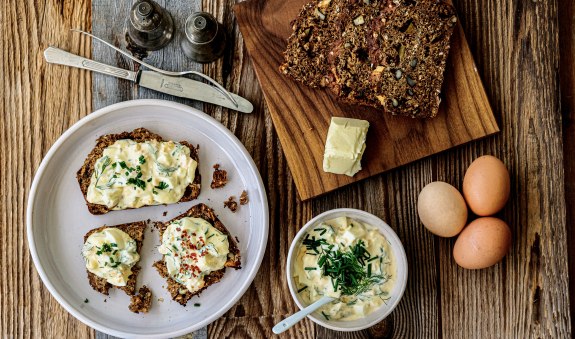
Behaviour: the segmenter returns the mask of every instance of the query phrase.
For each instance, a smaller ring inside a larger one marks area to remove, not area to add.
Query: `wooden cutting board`
[[[283,61],[283,55],[291,29],[290,22],[298,15],[301,7],[310,0],[250,0],[234,6],[238,23],[268,105],[271,116],[300,196],[303,201],[312,198],[346,185],[445,150],[495,133],[499,130],[464,34],[461,25],[457,24],[452,39],[452,45],[446,71],[443,92],[444,97],[437,118],[422,120],[392,116],[375,109],[339,103],[327,90],[313,89],[292,80],[279,72],[278,67]],[[362,162],[363,169],[352,178],[323,172],[322,164],[325,140],[332,115],[368,120],[370,124],[366,149]]]

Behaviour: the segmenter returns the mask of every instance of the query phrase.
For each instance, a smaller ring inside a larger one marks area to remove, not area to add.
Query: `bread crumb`
[[[144,285],[139,289],[138,294],[131,297],[131,302],[129,306],[129,310],[135,313],[148,313],[151,306],[152,300],[152,292],[148,287]]]
[[[164,302],[164,298],[158,298],[157,300],[160,302]]]
[[[243,190],[240,196],[240,205],[246,205],[249,201],[248,195],[246,190]]]
[[[167,217],[168,211],[164,211],[163,214],[164,218],[166,215]]]
[[[216,164],[212,167],[214,168],[213,177],[210,187],[213,189],[218,188],[224,187],[227,183],[228,182],[227,175],[227,171],[219,169],[220,165]]]
[[[227,201],[224,202],[224,208],[228,208],[234,213],[235,213],[238,207],[238,205],[236,201],[234,196],[230,196]]]

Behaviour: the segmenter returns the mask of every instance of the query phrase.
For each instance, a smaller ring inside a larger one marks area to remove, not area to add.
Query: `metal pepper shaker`
[[[216,60],[222,56],[226,47],[227,37],[223,25],[216,20],[210,13],[204,12],[195,12],[188,17],[185,22],[184,31],[181,42],[181,47],[185,55],[196,62],[204,63],[208,63]]]
[[[170,14],[153,0],[138,0],[132,7],[127,22],[127,35],[128,43],[146,50],[157,50],[162,48],[168,44],[172,39],[174,35],[174,25],[173,20]]]

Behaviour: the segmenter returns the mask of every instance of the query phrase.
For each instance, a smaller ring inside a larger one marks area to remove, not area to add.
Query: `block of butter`
[[[351,176],[355,175],[361,168],[361,159],[366,146],[365,144],[367,132],[369,127],[369,122],[364,120],[336,117],[332,117],[331,123],[327,135],[323,161],[323,171],[338,174],[344,174]]]

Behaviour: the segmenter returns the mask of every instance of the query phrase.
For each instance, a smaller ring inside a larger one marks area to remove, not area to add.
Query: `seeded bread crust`
[[[305,6],[292,24],[293,33],[288,40],[288,47],[284,54],[286,62],[280,66],[280,71],[298,81],[313,87],[327,87],[344,102],[375,107],[392,114],[420,118],[436,117],[438,111],[443,75],[450,46],[450,38],[457,20],[454,9],[451,5],[435,0],[372,0],[367,2],[360,0],[315,0]]]
[[[103,278],[101,278],[87,270],[88,280],[91,287],[95,290],[105,295],[109,295],[109,289],[114,287],[122,290],[129,295],[134,295],[137,277],[141,269],[137,264],[132,267],[132,272],[126,285],[127,286],[116,286],[109,283]],[[90,235],[96,232],[99,232],[109,228],[116,228],[124,232],[136,241],[137,249],[137,253],[140,254],[144,238],[145,231],[147,224],[145,221],[129,223],[113,226],[104,226],[90,230],[84,237],[84,244]]]
[[[156,222],[155,227],[159,230],[160,238],[161,239],[166,228],[173,222],[186,217],[194,217],[201,218],[207,221],[218,230],[227,235],[229,244],[229,250],[228,259],[225,264],[225,267],[220,270],[215,271],[204,277],[205,285],[202,289],[193,293],[188,291],[185,286],[172,279],[167,272],[167,268],[163,260],[157,261],[154,266],[162,277],[166,279],[167,283],[167,289],[171,295],[172,299],[184,306],[193,296],[198,295],[204,290],[210,286],[218,282],[223,278],[226,267],[231,267],[237,269],[241,269],[241,258],[239,249],[235,240],[223,224],[216,216],[214,210],[204,204],[201,203],[192,207],[184,213],[166,222]],[[180,293],[181,290],[186,292]]]
[[[145,285],[138,290],[138,295],[131,295],[131,302],[129,306],[129,310],[135,313],[148,313],[151,307],[152,301],[152,293],[150,289]]]
[[[110,210],[106,205],[94,204],[87,201],[87,194],[96,161],[101,158],[105,149],[119,140],[126,139],[130,139],[136,142],[142,142],[150,140],[165,141],[162,137],[144,128],[139,128],[129,132],[124,132],[117,134],[110,134],[99,137],[96,142],[96,145],[85,160],[83,165],[77,172],[76,177],[90,213],[97,215],[108,213]],[[201,185],[201,177],[199,171],[199,155],[198,157],[199,146],[194,147],[189,143],[185,141],[180,141],[181,144],[187,146],[190,150],[190,157],[198,163],[195,174],[194,180],[186,189],[183,196],[178,202],[190,201],[197,198],[200,193]]]

